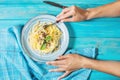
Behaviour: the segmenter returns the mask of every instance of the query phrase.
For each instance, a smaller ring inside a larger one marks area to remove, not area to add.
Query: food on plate
[[[56,26],[58,25],[50,25],[46,27],[43,26],[47,24],[44,22],[37,22],[33,27],[33,29],[32,27],[29,33],[28,40],[28,41],[32,49],[40,52],[41,53],[50,53],[57,50],[60,46],[61,37],[62,33],[61,30]],[[52,23],[47,23],[50,24]]]

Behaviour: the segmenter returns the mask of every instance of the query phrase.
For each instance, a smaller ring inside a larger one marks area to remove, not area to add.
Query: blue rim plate
[[[24,27],[23,28],[21,37],[21,41],[22,47],[25,53],[29,56],[34,60],[40,62],[49,61],[57,59],[57,57],[63,54],[64,54],[64,53],[66,50],[68,46],[69,42],[69,34],[67,29],[64,23],[60,23],[62,22],[56,24],[59,29],[61,30],[62,34],[60,42],[60,48],[54,52],[53,53],[43,54],[41,55],[40,53],[33,50],[31,48],[29,45],[28,40],[29,33],[32,27],[34,27],[35,24],[39,21],[48,23],[49,22],[54,22],[56,21],[56,17],[52,15],[41,15],[37,16],[28,21]]]

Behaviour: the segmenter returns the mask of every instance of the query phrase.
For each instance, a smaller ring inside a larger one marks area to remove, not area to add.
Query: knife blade
[[[67,6],[64,6],[60,4],[50,1],[42,1],[45,3],[56,7],[64,9],[65,8],[67,8]]]

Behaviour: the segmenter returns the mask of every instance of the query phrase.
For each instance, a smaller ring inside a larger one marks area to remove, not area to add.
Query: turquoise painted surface
[[[104,60],[115,60],[120,61],[120,17],[116,17],[118,18],[103,18],[95,19],[87,21],[70,23],[64,23],[67,25],[70,35],[70,41],[69,48],[73,48],[98,47],[99,49],[99,53],[97,57],[97,59]],[[49,14],[56,15],[60,13],[61,11],[61,9],[42,3],[42,0],[0,0],[0,29],[3,28],[8,27],[15,26],[19,25],[24,24],[31,18],[41,14]],[[67,6],[75,5],[85,9],[88,8],[96,7],[109,3],[116,1],[114,0],[50,0],[56,2],[63,4]],[[89,79],[90,80],[120,80],[120,78],[104,73],[97,71],[93,70],[93,71]]]

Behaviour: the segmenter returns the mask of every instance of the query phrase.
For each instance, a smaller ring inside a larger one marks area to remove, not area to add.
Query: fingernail
[[[49,62],[46,62],[46,64],[49,64]]]
[[[62,19],[60,22],[64,22]]]
[[[59,19],[56,19],[56,21],[59,21]]]
[[[59,59],[61,57],[59,56],[56,58]]]
[[[58,17],[60,15],[58,14],[56,17]]]
[[[61,20],[59,19],[61,18],[56,18],[57,21]]]
[[[59,59],[59,57],[56,58]]]
[[[60,15],[55,16],[58,18],[59,16]]]
[[[61,78],[56,79],[59,80],[61,80]]]
[[[52,72],[52,70],[49,70],[49,72]]]

